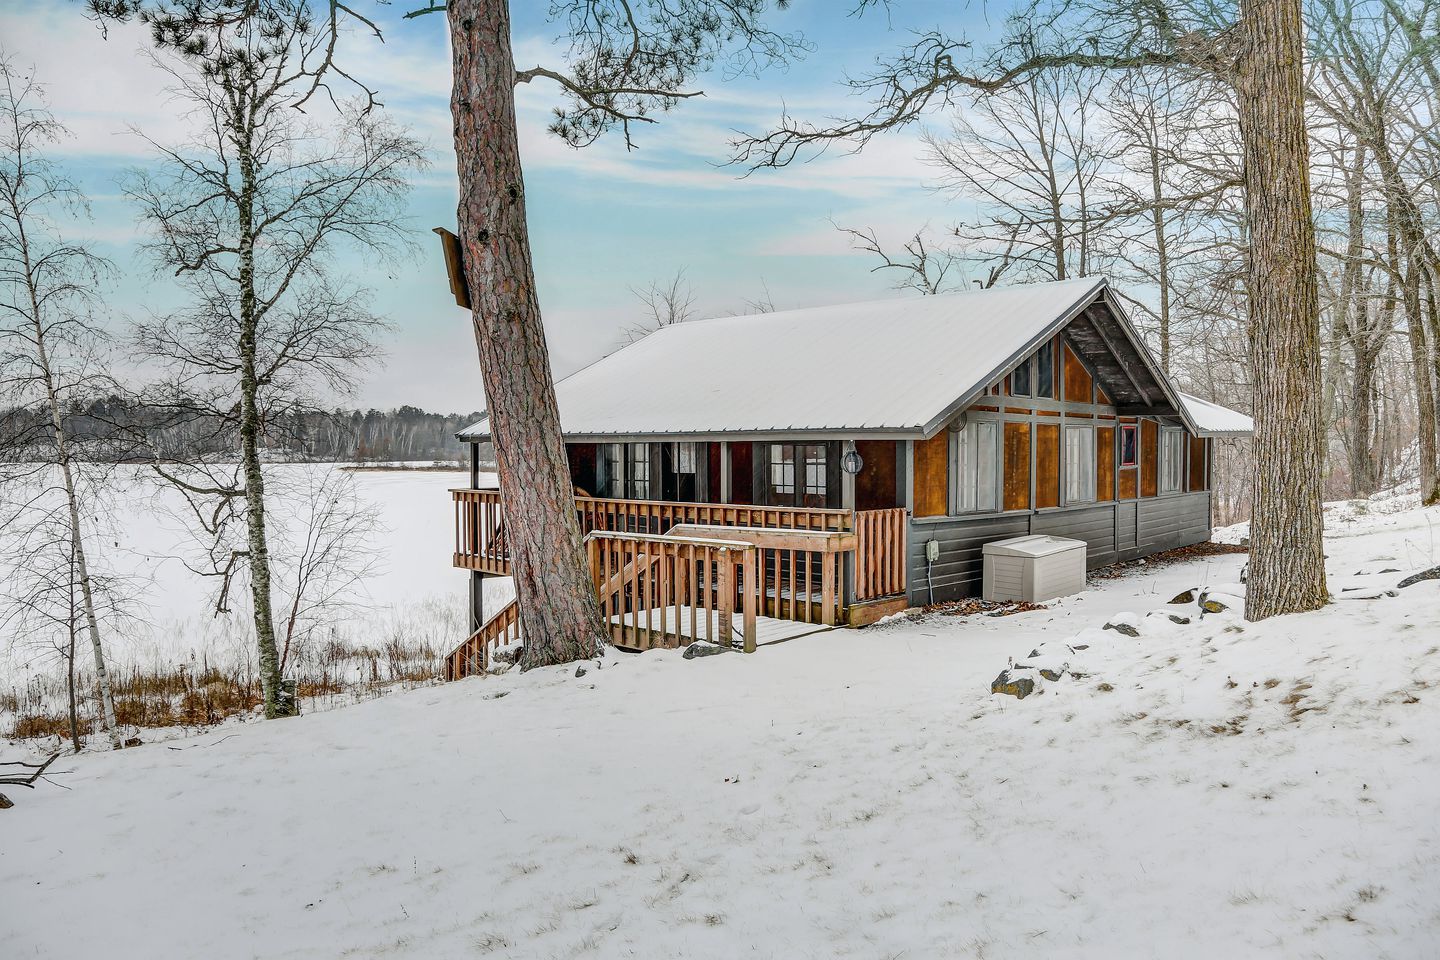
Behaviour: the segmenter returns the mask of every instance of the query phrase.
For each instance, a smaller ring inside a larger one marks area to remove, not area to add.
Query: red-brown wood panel
[[[753,468],[754,460],[753,444],[748,442],[731,442],[729,446],[731,462],[731,502],[738,504],[755,504]]]
[[[1035,504],[1036,508],[1054,507],[1059,505],[1059,483],[1060,429],[1058,424],[1036,424],[1036,461]]]
[[[1030,479],[1031,455],[1030,424],[1018,422],[1005,422],[1004,427],[1004,496],[1003,509],[1008,510],[1028,509],[1030,505]]]
[[[1146,497],[1155,497],[1158,492],[1158,446],[1159,430],[1157,421],[1145,419],[1141,421],[1141,457],[1141,496]]]
[[[900,505],[897,489],[897,443],[893,441],[857,441],[855,445],[856,451],[863,458],[864,464],[855,481],[855,509],[861,510],[888,509]]]
[[[1201,491],[1207,489],[1206,478],[1206,450],[1209,441],[1205,438],[1190,436],[1189,441],[1189,482],[1188,489],[1192,491]]]
[[[1113,427],[1100,426],[1096,430],[1096,447],[1097,481],[1096,488],[1097,500],[1102,502],[1114,500],[1115,474],[1115,432]]]
[[[1064,376],[1063,388],[1065,402],[1086,403],[1092,402],[1092,378],[1070,346],[1066,343],[1062,348]]]
[[[592,495],[596,492],[596,473],[597,445],[592,443],[572,443],[566,445],[572,485],[586,495]]]
[[[1118,471],[1118,493],[1119,499],[1124,500],[1136,499],[1138,493],[1137,472],[1136,468],[1125,468]]]
[[[942,516],[948,512],[948,483],[949,431],[943,429],[932,438],[915,442],[914,516]]]

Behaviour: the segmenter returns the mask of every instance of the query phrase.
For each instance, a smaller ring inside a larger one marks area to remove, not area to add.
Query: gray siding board
[[[911,520],[908,554],[910,599],[915,605],[928,602],[925,543],[932,538],[940,542],[940,557],[930,569],[936,602],[977,595],[982,591],[983,547],[986,542],[1034,533],[1077,538],[1087,542],[1087,566],[1093,568],[1207,540],[1210,535],[1210,495],[1204,492],[1132,501],[1125,501],[1035,513],[1011,514],[973,518]]]

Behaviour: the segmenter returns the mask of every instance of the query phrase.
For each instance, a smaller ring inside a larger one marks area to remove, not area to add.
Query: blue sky
[[[836,151],[818,160],[744,178],[723,163],[732,129],[762,129],[786,107],[797,116],[813,118],[852,112],[859,106],[837,82],[847,72],[862,74],[875,57],[905,42],[911,29],[941,24],[979,39],[990,31],[981,8],[950,0],[897,3],[891,11],[851,17],[849,0],[799,0],[770,19],[775,27],[803,32],[816,49],[805,61],[752,78],[702,77],[696,85],[707,93],[637,131],[638,150],[627,152],[617,136],[577,152],[544,131],[550,109],[559,101],[553,86],[536,81],[516,91],[535,265],[554,366],[560,377],[616,348],[625,328],[642,319],[635,289],[685,269],[701,316],[732,312],[765,293],[781,308],[899,295],[863,254],[855,253],[829,222],[871,227],[893,242],[926,225],[940,231],[957,215],[945,198],[929,191],[916,130],[888,135],[855,156]],[[396,0],[387,13],[385,44],[349,37],[352,61],[380,91],[388,111],[431,145],[434,167],[416,179],[409,210],[419,246],[414,257],[379,267],[349,255],[338,266],[374,290],[374,307],[394,324],[384,365],[368,374],[351,401],[364,405],[414,404],[435,410],[468,411],[484,406],[468,315],[450,301],[430,226],[454,226],[456,194],[448,112],[450,60],[443,16],[399,20],[408,0]],[[117,330],[130,318],[173,306],[177,293],[137,253],[134,213],[117,188],[125,173],[152,161],[134,127],[161,141],[180,140],[187,127],[165,95],[166,77],[147,61],[145,35],[137,29],[114,29],[106,39],[80,15],[78,3],[0,0],[0,47],[23,64],[34,64],[49,89],[53,111],[75,134],[60,157],[91,197],[93,219],[81,228],[120,268],[111,299]],[[512,0],[517,65],[558,64],[557,27],[546,22],[544,0]]]

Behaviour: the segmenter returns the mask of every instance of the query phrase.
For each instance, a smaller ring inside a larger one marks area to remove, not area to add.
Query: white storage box
[[[983,547],[983,599],[994,601],[1018,600],[1036,602],[1081,592],[1085,586],[1086,560],[1086,541],[1043,535],[1033,535],[986,543]]]

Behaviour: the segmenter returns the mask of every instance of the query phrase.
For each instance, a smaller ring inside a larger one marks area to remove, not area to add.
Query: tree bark
[[[603,627],[582,544],[533,273],[514,105],[515,75],[507,0],[452,0],[446,7],[452,41],[454,83],[451,101],[460,188],[458,221],[487,408],[496,455],[510,557],[524,645],[523,669],[598,656],[603,650]]]
[[[61,473],[66,500],[68,528],[76,578],[80,588],[84,618],[93,653],[101,705],[101,722],[113,749],[119,750],[121,745],[115,712],[112,686],[106,663],[98,624],[79,508],[79,494],[74,477],[61,400],[50,358],[47,336],[36,279],[38,269],[32,259],[23,215],[17,207],[14,218],[30,302],[30,320],[33,330],[36,363],[40,371],[54,435],[56,463]]]
[[[1308,146],[1304,108],[1304,32],[1300,0],[1241,0],[1235,79],[1242,144],[1247,222],[1250,228],[1249,285],[1249,351],[1254,380],[1254,505],[1246,615],[1251,620],[1319,608],[1327,602],[1322,536],[1321,488],[1325,449],[1321,407],[1321,359],[1315,235],[1311,207]]]
[[[264,712],[267,719],[293,715],[293,704],[281,700],[281,669],[274,628],[271,575],[265,514],[265,489],[259,446],[261,432],[256,365],[258,310],[255,282],[255,241],[254,202],[257,190],[257,162],[251,147],[249,118],[238,112],[232,121],[236,135],[241,184],[238,199],[240,324],[238,350],[240,365],[240,451],[246,506],[247,556]]]

